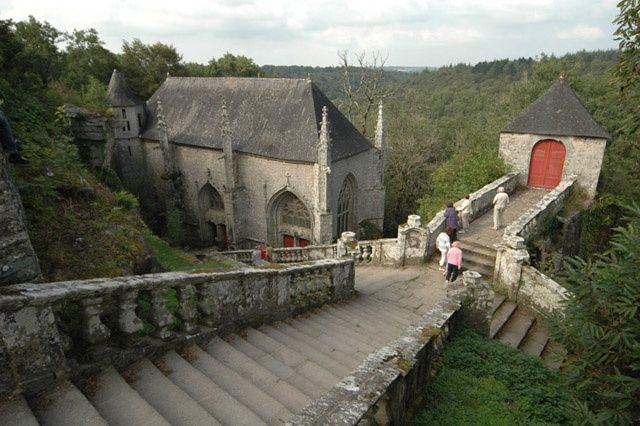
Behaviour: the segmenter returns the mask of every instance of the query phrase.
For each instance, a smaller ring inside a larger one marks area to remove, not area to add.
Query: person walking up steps
[[[439,263],[439,270],[443,272],[445,271],[446,262],[447,258],[447,253],[451,245],[450,242],[451,229],[447,227],[439,234],[436,240],[436,245],[438,249],[441,253],[441,257]]]
[[[504,192],[504,187],[499,187],[493,201],[494,208],[493,217],[494,224],[493,229],[497,230],[503,227],[503,214],[505,209],[509,202],[509,198],[508,194]]]
[[[462,222],[461,233],[465,233],[469,231],[469,219],[471,212],[471,205],[470,196],[468,193],[465,197],[460,205],[457,210],[460,214],[461,222]]]
[[[457,231],[458,227],[457,212],[452,202],[447,204],[447,207],[444,213],[444,216],[446,220],[446,226],[452,230],[450,235],[451,239],[451,243],[457,240]]]
[[[463,253],[460,247],[460,242],[455,240],[452,245],[447,254],[447,269],[445,277],[445,282],[454,282],[457,278],[462,264],[463,258]]]

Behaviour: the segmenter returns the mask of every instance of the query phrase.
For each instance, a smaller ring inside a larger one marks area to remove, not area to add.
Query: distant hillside
[[[341,88],[342,76],[340,67],[287,66],[271,65],[263,65],[261,68],[266,75],[271,77],[292,78],[310,78],[330,99],[335,101],[342,96]],[[388,84],[398,82],[409,78],[412,74],[406,71],[409,67],[385,67],[385,82]],[[357,73],[354,73],[354,78],[357,78]]]

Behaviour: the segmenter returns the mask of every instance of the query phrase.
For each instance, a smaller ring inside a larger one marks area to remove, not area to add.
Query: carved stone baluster
[[[182,321],[181,328],[189,334],[194,334],[198,332],[199,328],[195,321],[197,314],[197,304],[195,297],[195,287],[192,285],[186,285],[178,288],[178,298],[179,302],[178,309],[178,315]]]
[[[101,343],[110,337],[110,330],[102,322],[100,316],[102,312],[102,308],[101,306],[103,298],[101,297],[93,297],[81,300],[80,303],[82,307],[82,317],[83,321],[82,328],[82,334],[85,340],[93,344]]]
[[[174,317],[168,310],[166,307],[166,300],[165,298],[166,288],[155,288],[150,290],[151,300],[151,309],[150,318],[152,323],[156,328],[156,336],[164,340],[167,340],[173,337],[173,333],[169,329],[170,324],[172,324]]]
[[[143,321],[138,317],[136,313],[138,290],[129,290],[120,294],[119,298],[118,315],[118,323],[121,331],[126,334],[130,335],[142,330],[143,328]]]
[[[371,245],[367,245],[366,247],[365,245],[364,256],[364,260],[367,262],[371,262],[372,258],[372,247]]]
[[[219,315],[216,309],[216,305],[213,303],[214,299],[214,295],[213,284],[209,283],[205,283],[198,286],[198,298],[199,300],[198,305],[200,310],[203,315],[201,321],[205,324],[212,327],[218,325],[220,320]]]

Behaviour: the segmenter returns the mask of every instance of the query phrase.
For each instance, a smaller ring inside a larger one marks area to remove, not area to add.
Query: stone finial
[[[407,225],[411,227],[416,227],[416,228],[421,226],[421,218],[419,215],[411,214],[410,216],[409,214],[407,221]]]
[[[162,105],[160,98],[157,101],[157,114],[158,124],[161,129],[166,132],[167,128],[167,124],[166,123]]]
[[[222,130],[223,144],[230,136],[231,132],[229,123],[228,114],[226,103],[227,102],[223,102],[221,116],[222,126]]]
[[[384,128],[383,107],[382,100],[379,104],[378,115],[376,127],[374,144],[376,148],[380,150],[384,150]]]
[[[329,133],[328,122],[328,109],[326,105],[322,109],[322,118],[320,132],[320,145],[324,147],[324,146],[328,147],[330,145],[331,141]]]

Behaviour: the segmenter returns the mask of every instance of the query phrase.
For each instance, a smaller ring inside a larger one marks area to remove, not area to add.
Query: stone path
[[[463,245],[466,240],[486,247],[491,247],[501,241],[504,229],[498,230],[493,230],[493,210],[489,210],[485,214],[471,222],[469,233],[459,233],[459,238]],[[526,187],[524,188],[519,188],[515,193],[510,195],[510,202],[504,213],[505,224],[509,224],[518,218],[544,197],[550,190],[546,189],[530,188]]]

